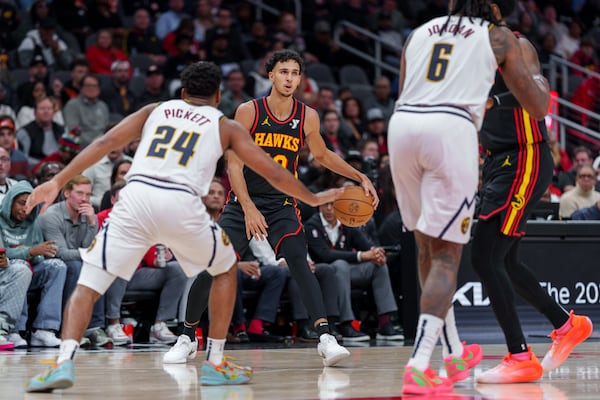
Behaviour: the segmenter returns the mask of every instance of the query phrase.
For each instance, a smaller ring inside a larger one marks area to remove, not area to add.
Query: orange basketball
[[[372,204],[372,197],[366,196],[363,188],[359,186],[346,186],[343,193],[334,203],[334,211],[337,218],[343,225],[351,227],[356,227],[364,225],[372,216],[374,212]]]

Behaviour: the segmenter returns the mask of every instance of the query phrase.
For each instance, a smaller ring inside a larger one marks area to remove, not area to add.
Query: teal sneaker
[[[74,368],[73,363],[70,359],[59,364],[53,363],[52,367],[45,372],[39,374],[30,379],[26,387],[26,392],[50,392],[55,389],[67,389],[74,385]]]
[[[215,365],[205,360],[201,369],[200,383],[203,385],[215,386],[216,385],[236,385],[245,384],[249,382],[252,376],[253,370],[249,367],[242,367],[228,361],[224,358],[223,362],[219,365]]]

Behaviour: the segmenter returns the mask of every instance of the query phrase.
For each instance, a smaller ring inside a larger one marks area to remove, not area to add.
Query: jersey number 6
[[[445,76],[447,69],[449,61],[449,57],[452,53],[453,45],[446,43],[436,43],[433,47],[432,51],[427,75],[427,79],[430,81],[437,82],[443,80]]]

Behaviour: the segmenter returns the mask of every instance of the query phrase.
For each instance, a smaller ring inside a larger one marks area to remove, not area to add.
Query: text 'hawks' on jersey
[[[292,112],[286,120],[278,120],[269,109],[266,97],[253,100],[255,111],[255,119],[250,132],[254,139],[255,143],[259,146],[277,162],[296,176],[297,172],[298,153],[304,143],[304,131],[305,105],[294,98]],[[244,175],[250,196],[269,196],[288,197],[271,186],[266,180],[247,167],[244,167]]]

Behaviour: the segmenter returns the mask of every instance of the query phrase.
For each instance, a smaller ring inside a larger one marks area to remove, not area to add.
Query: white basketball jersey
[[[215,172],[217,162],[223,153],[219,130],[219,121],[223,116],[222,112],[211,106],[194,106],[182,100],[170,100],[159,105],[150,114],[142,130],[142,136],[131,167],[127,175],[128,178],[137,175],[143,175],[187,186],[201,196],[206,195]]]
[[[489,39],[489,22],[476,18],[470,19],[463,16],[458,27],[459,16],[452,16],[445,28],[448,16],[436,18],[422,25],[415,30],[409,43],[404,50],[406,65],[404,85],[396,106],[409,105],[452,105],[464,108],[468,111],[478,130],[481,126],[485,103],[494,80],[495,74],[498,67]]]

